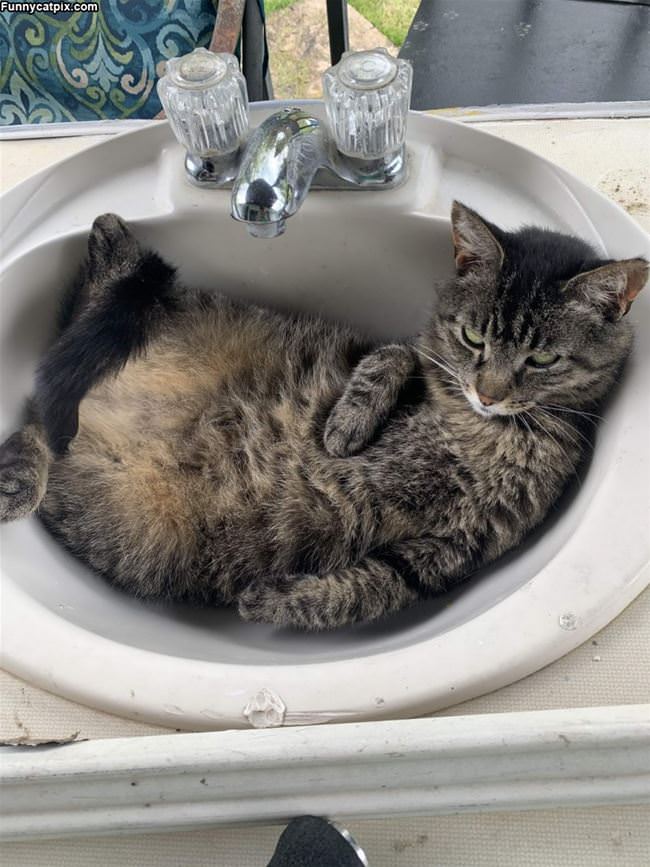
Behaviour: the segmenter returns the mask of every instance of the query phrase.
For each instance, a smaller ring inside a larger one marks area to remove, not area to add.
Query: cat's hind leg
[[[29,423],[25,427],[8,438],[0,447],[0,522],[6,522],[25,517],[37,509],[45,493],[51,456],[42,427],[36,423]]]
[[[46,433],[49,445],[55,454],[62,454],[77,433],[79,404],[91,388],[106,377],[119,372],[131,357],[143,351],[169,314],[179,309],[180,300],[174,270],[155,253],[142,250],[124,222],[112,213],[96,218],[89,238],[87,259],[73,292],[64,305],[62,320],[62,332],[41,363],[36,378],[35,406]]]
[[[116,278],[134,272],[143,254],[140,245],[126,223],[117,214],[107,213],[97,217],[94,221],[88,237],[86,256],[79,269],[74,280],[65,292],[59,309],[58,322],[58,332],[61,333],[70,325],[89,307],[103,300]]]
[[[63,302],[59,318],[59,337],[46,354],[37,371],[35,396],[30,403],[27,425],[0,445],[0,521],[11,521],[25,516],[37,509],[45,493],[51,460],[63,452],[77,431],[79,404],[90,388],[105,377],[120,370],[131,356],[143,350],[169,313],[179,309],[179,294],[175,280],[175,271],[154,253],[142,249],[126,224],[113,213],[96,218],[89,236],[87,257]]]
[[[256,583],[248,587],[239,598],[238,608],[241,616],[246,620],[312,631],[327,630],[350,624],[375,620],[388,613],[401,609],[415,602],[422,594],[417,586],[411,586],[394,565],[379,558],[367,557],[357,565],[324,575],[295,575],[274,583]]]

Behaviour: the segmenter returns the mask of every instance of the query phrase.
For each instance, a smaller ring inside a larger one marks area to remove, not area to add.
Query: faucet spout
[[[299,108],[289,108],[278,112],[265,120],[252,135],[246,147],[239,171],[232,188],[231,212],[234,219],[246,223],[251,236],[267,238],[279,236],[284,231],[286,219],[297,212],[308,192],[315,174],[319,168],[328,164],[327,144],[322,122]]]

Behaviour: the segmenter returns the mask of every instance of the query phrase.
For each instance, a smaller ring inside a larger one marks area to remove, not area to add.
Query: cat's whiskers
[[[529,423],[525,417],[525,411],[518,413],[518,415],[521,419],[523,423],[531,435],[533,435],[533,432],[531,427]]]
[[[464,391],[459,387],[449,383],[447,383],[446,386],[449,391],[461,397],[465,400],[467,399]]]
[[[441,377],[441,380],[449,390],[459,394],[465,397],[465,394],[462,388],[457,384],[456,380],[446,377]],[[414,380],[426,382],[430,380],[428,377],[420,375],[411,375],[406,378],[409,380]]]
[[[462,383],[460,378],[456,371],[450,366],[449,362],[429,347],[425,348],[429,351],[425,352],[421,347],[412,344],[412,348],[422,356],[447,373],[462,386]],[[433,355],[427,354],[429,352],[433,353]]]
[[[465,392],[458,380],[446,377],[441,377],[441,381],[451,390],[466,397]]]
[[[597,414],[579,410],[572,409],[552,404],[538,404],[539,407],[557,412],[561,412],[573,414],[583,417],[595,425],[597,422],[606,423],[606,420],[601,416]]]
[[[536,408],[550,421],[551,421],[562,430],[563,434],[569,437],[574,444],[579,445],[579,440],[582,440],[589,449],[593,445],[588,438],[575,426],[565,419],[558,418],[551,412],[540,406]],[[577,437],[573,435],[575,433]]]
[[[582,481],[577,472],[574,461],[572,461],[568,453],[558,440],[541,421],[538,417],[534,416],[531,412],[527,411],[524,414],[528,416],[532,422],[538,425],[541,429],[557,447],[562,453],[571,467],[574,476],[580,486]]]
[[[466,400],[467,396],[463,383],[459,375],[449,364],[446,359],[428,347],[427,348],[433,355],[429,354],[419,347],[414,345],[411,347],[421,355],[443,371],[448,374],[448,377],[441,377],[442,384],[450,391],[462,397]]]

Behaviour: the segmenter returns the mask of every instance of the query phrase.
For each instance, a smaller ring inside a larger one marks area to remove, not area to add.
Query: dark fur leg
[[[8,438],[0,447],[0,522],[7,522],[27,516],[38,508],[46,489],[51,456],[42,427],[36,423],[29,423],[21,430]]]
[[[246,620],[272,624],[279,627],[293,627],[312,631],[331,629],[345,625],[374,620],[386,614],[408,606],[420,597],[418,590],[410,586],[393,566],[379,559],[368,557],[356,566],[321,576],[292,576],[274,585],[252,585],[240,596],[239,613]]]
[[[360,451],[369,444],[389,417],[397,402],[399,394],[415,366],[415,357],[408,347],[401,345],[386,345],[364,357],[354,370],[343,394],[333,408],[327,421],[324,433],[324,445],[327,452],[334,457],[348,457]]]
[[[44,358],[37,373],[35,405],[51,448],[57,454],[63,453],[77,432],[79,404],[90,388],[108,375],[118,372],[133,354],[143,351],[165,315],[178,309],[179,302],[173,271],[156,253],[143,252],[123,221],[114,215],[108,214],[96,219],[89,238],[88,257],[84,271],[62,311],[62,334]]]

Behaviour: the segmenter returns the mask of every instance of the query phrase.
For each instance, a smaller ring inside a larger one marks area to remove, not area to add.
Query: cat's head
[[[452,226],[457,278],[441,290],[428,348],[447,369],[452,387],[460,387],[473,409],[482,416],[509,415],[538,406],[585,407],[600,400],[612,385],[631,346],[631,328],[623,318],[648,278],[648,264],[642,257],[618,262],[600,259],[589,245],[574,237],[541,228],[526,227],[514,232],[504,232],[456,201],[452,209]]]

